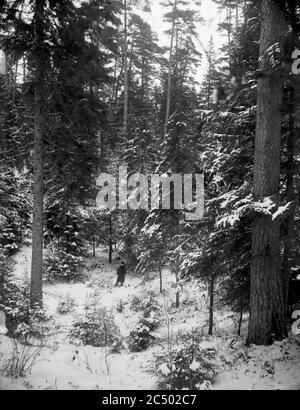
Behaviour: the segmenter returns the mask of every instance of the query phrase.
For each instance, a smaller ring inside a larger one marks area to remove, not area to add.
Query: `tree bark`
[[[239,0],[236,0],[236,33],[238,32],[239,24]]]
[[[128,61],[127,40],[127,0],[124,0],[125,5],[124,16],[124,107],[123,128],[123,133],[124,137],[126,137],[128,129]]]
[[[232,48],[231,33],[232,27],[231,29],[232,21],[232,11],[230,7],[227,7],[227,22],[228,26],[227,30],[228,48],[229,66],[229,71],[231,75],[232,73]]]
[[[164,133],[164,137],[166,136],[168,128],[168,125],[170,114],[171,90],[172,69],[172,62],[173,48],[176,20],[177,0],[175,0],[174,3],[173,14],[173,18],[171,35],[171,39],[169,55],[168,77],[167,93],[166,112],[165,118]]]
[[[179,287],[180,277],[180,273],[178,260],[177,257],[174,263],[174,267],[176,282],[176,296],[175,307],[178,308],[179,308],[180,304],[180,294]]]
[[[93,253],[93,257],[97,256],[96,255],[95,246],[95,235],[93,235],[92,239]]]
[[[240,314],[239,318],[238,331],[238,336],[242,335],[241,334],[241,330],[243,318],[243,298],[241,295],[240,302]]]
[[[215,276],[213,273],[210,280],[209,297],[210,297],[209,306],[209,327],[208,334],[211,335],[213,334],[214,314],[214,299],[215,281]]]
[[[1,92],[0,99],[0,147],[1,151],[5,152],[7,148],[6,134],[3,127],[4,123],[4,119],[2,116],[5,110],[4,109],[4,98],[5,100],[4,92]],[[7,63],[5,53],[0,48],[0,86],[4,91],[5,78],[7,74]],[[1,163],[2,161],[4,159],[1,159]],[[2,57],[1,59],[1,55],[2,53]]]
[[[160,263],[158,263],[157,266],[159,274],[160,284],[160,292],[162,295],[163,291],[163,282],[162,275],[162,271]]]
[[[112,218],[113,217],[109,216],[109,264],[112,264],[113,246],[112,245]]]
[[[294,158],[295,132],[294,109],[295,94],[296,90],[292,89],[290,95],[289,120],[289,131],[287,139],[287,149],[286,190],[286,201],[290,202],[294,201]],[[286,234],[284,240],[284,248],[282,266],[283,288],[284,293],[285,313],[287,317],[289,310],[289,286],[291,274],[290,273],[292,253],[292,248],[294,228],[294,209],[288,216],[286,222]]]
[[[34,52],[35,60],[35,88],[34,109],[35,113],[34,128],[34,172],[33,195],[33,214],[32,237],[32,254],[31,277],[31,306],[42,306],[42,282],[43,260],[43,148],[44,126],[44,104],[45,64],[44,31],[45,17],[44,12],[45,0],[36,0],[35,5],[34,23],[35,27],[35,48]]]
[[[262,0],[262,14],[260,48],[260,70],[262,74],[258,82],[257,128],[256,132],[254,174],[254,190],[253,195],[255,201],[262,201],[267,197],[271,197],[276,205],[275,210],[278,205],[279,195],[280,157],[283,84],[283,77],[279,70],[273,69],[270,59],[270,49],[276,43],[282,46],[286,24],[283,14],[273,0]],[[279,340],[287,336],[286,328],[283,289],[283,283],[280,270],[280,228],[279,223],[273,222],[271,215],[259,214],[254,220],[252,227],[252,255],[251,278],[250,313],[248,337],[248,343],[269,345],[274,339]]]

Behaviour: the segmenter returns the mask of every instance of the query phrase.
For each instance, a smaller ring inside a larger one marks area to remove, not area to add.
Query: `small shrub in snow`
[[[122,313],[124,310],[124,304],[121,298],[120,300],[116,308],[116,309],[118,313]]]
[[[46,315],[44,310],[38,307],[31,307],[30,302],[30,283],[28,281],[20,285],[11,281],[7,283],[5,298],[0,304],[0,308],[6,315],[6,325],[9,331],[9,335],[13,337],[19,338],[22,336],[19,331],[22,326],[26,327],[28,330],[28,335],[38,338],[43,338],[44,334],[48,330],[47,323],[49,319]]]
[[[151,343],[151,342],[154,338],[151,334],[150,328],[146,325],[139,322],[136,326],[130,333],[129,337],[128,338],[128,346],[130,351],[135,352],[139,352],[147,349]]]
[[[151,317],[145,318],[146,317],[141,318],[135,327],[130,333],[128,339],[128,346],[130,351],[135,352],[139,352],[147,349],[155,338],[152,332],[157,329],[160,323],[158,319],[155,318],[153,314],[151,314]]]
[[[111,346],[115,340],[116,336],[119,336],[119,330],[115,323],[113,313],[105,308],[93,308],[92,310],[88,310],[85,316],[81,317],[73,326],[73,328],[71,331],[71,338],[75,343],[79,341],[85,345],[90,345],[96,347],[100,347]]]
[[[141,306],[143,299],[140,297],[136,295],[134,295],[131,300],[130,303],[130,309],[136,312],[140,311],[141,310]]]
[[[6,302],[8,294],[10,291],[10,287],[12,272],[11,264],[7,254],[0,245],[0,310],[2,304],[3,306]]]
[[[266,374],[273,375],[275,374],[275,367],[273,362],[269,361],[264,361],[266,362],[262,365],[262,369],[265,370]]]
[[[151,293],[143,299],[136,296],[131,300],[131,309],[137,312],[141,313],[140,319],[134,329],[130,333],[128,339],[128,346],[131,352],[137,352],[145,350],[149,347],[151,343],[155,338],[152,332],[158,328],[160,324],[160,314],[161,310],[158,303]]]
[[[158,356],[155,364],[156,368],[155,372],[160,378],[160,388],[163,389],[180,390],[184,389],[195,390],[206,390],[211,388],[211,385],[216,375],[215,359],[216,353],[215,349],[202,349],[198,344],[185,341],[182,347],[176,349],[172,348],[168,353],[169,360],[166,360],[166,354]]]
[[[68,293],[66,297],[61,299],[58,305],[57,310],[58,313],[63,315],[66,314],[70,313],[73,309],[75,305],[75,302],[71,297]]]
[[[160,310],[160,307],[158,303],[151,293],[145,297],[143,298],[136,296],[132,298],[130,306],[131,310],[142,313],[143,317],[150,317],[151,313],[153,312],[157,314]]]
[[[23,323],[19,324],[15,332],[15,338],[11,339],[12,347],[11,351],[5,361],[2,370],[2,374],[7,377],[15,377],[13,378],[24,377],[28,373],[30,373],[33,367],[37,362],[44,347],[44,338],[39,336],[39,339],[32,335],[32,324],[28,325],[28,324]]]
[[[18,224],[14,223],[10,223],[5,226],[2,226],[2,228],[0,232],[0,246],[4,249],[6,253],[10,256],[14,254],[18,251],[20,243],[20,235],[19,228]]]
[[[17,339],[12,339],[12,348],[11,352],[5,362],[2,370],[2,374],[7,377],[15,377],[13,378],[24,377],[28,373],[30,373],[33,367],[37,362],[41,353],[43,348],[42,343],[36,346],[20,343]]]
[[[154,331],[159,327],[160,323],[160,322],[158,318],[157,319],[154,312],[153,311],[150,315],[150,317],[145,317],[140,319],[139,323],[148,327],[151,333],[152,332]]]
[[[126,349],[126,344],[124,340],[121,336],[116,336],[113,341],[111,346],[110,347],[110,353],[112,354],[116,354],[120,353]]]
[[[66,280],[70,282],[72,280],[77,280],[81,278],[85,267],[84,260],[82,257],[76,256],[69,253],[69,254],[63,251],[57,251],[49,255],[45,262],[45,274],[48,280],[56,279],[61,280]]]

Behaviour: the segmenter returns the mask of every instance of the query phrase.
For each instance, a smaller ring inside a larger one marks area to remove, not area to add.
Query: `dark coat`
[[[126,271],[126,267],[123,265],[122,265],[118,267],[117,272],[117,278],[118,282],[124,282],[125,278]]]

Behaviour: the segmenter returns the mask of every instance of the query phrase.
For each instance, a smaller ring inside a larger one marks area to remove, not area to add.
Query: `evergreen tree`
[[[260,69],[270,74],[262,74],[258,84],[258,96],[256,142],[254,173],[254,199],[262,205],[269,197],[271,214],[275,213],[278,209],[279,199],[281,124],[282,119],[281,112],[283,92],[283,81],[280,74],[276,73],[276,66],[281,65],[281,59],[271,63],[270,49],[277,43],[280,48],[277,52],[283,53],[282,47],[284,36],[287,31],[286,23],[283,14],[275,3],[267,0],[262,2],[262,25],[260,47],[260,54],[261,60]],[[248,343],[267,344],[272,342],[274,338],[278,340],[286,336],[286,326],[282,279],[280,269],[280,224],[275,218],[262,211],[255,219],[252,228],[252,257],[250,315]]]

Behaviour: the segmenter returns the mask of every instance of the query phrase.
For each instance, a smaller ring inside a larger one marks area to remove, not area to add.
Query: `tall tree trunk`
[[[116,83],[114,94],[114,104],[116,108],[118,102],[119,88],[120,83],[123,73],[124,67],[124,63],[122,60],[122,67],[121,65],[120,71],[117,78]]]
[[[71,251],[70,246],[71,240],[70,223],[70,217],[67,213],[66,218],[66,248],[66,252],[68,255]]]
[[[167,92],[166,113],[165,118],[164,133],[164,137],[166,136],[168,128],[168,124],[170,115],[171,91],[172,68],[172,65],[173,47],[175,30],[176,20],[177,0],[175,0],[174,3],[173,14],[173,18],[171,36],[171,40],[169,54],[168,76]]]
[[[114,101],[114,97],[116,93],[117,85],[117,69],[118,57],[116,54],[114,64],[114,73],[113,77],[114,81],[114,85],[112,86],[111,93],[111,101]]]
[[[254,190],[253,195],[255,201],[262,201],[267,197],[271,197],[278,206],[279,195],[280,157],[283,84],[283,78],[279,71],[271,68],[270,49],[276,42],[282,45],[286,25],[283,14],[273,0],[262,0],[262,14],[260,48],[260,69],[262,73],[258,83],[257,125],[255,147],[254,182]],[[280,340],[287,335],[285,320],[283,285],[280,268],[280,228],[279,223],[273,222],[270,216],[262,214],[255,217],[252,227],[252,255],[251,278],[250,313],[248,337],[248,343],[261,344],[270,344],[275,339]]]
[[[240,312],[238,328],[238,336],[242,335],[241,334],[241,330],[243,318],[243,297],[241,294],[240,301]]]
[[[231,28],[232,22],[232,11],[230,7],[227,7],[227,21],[228,27],[227,31],[228,47],[229,65],[229,69],[231,76],[232,74],[232,47],[231,34],[232,26]]]
[[[22,243],[23,239],[23,221],[21,218],[20,224],[19,239],[20,244]]]
[[[288,203],[294,201],[294,152],[295,134],[294,107],[294,96],[295,90],[291,90],[290,99],[289,127],[289,131],[287,139],[287,165],[286,176],[287,180],[286,185],[286,199]],[[288,216],[286,222],[286,233],[284,241],[284,248],[282,266],[283,288],[284,292],[284,296],[285,310],[287,316],[289,309],[288,297],[289,293],[290,271],[290,261],[292,257],[292,246],[294,226],[294,212],[291,212]]]
[[[160,292],[162,295],[163,291],[163,283],[162,274],[162,270],[160,262],[158,262],[157,266],[159,274],[160,286]]]
[[[176,259],[174,263],[174,267],[176,283],[176,299],[175,304],[176,308],[179,308],[180,304],[180,292],[179,288],[180,276],[180,272],[178,259],[176,256]]]
[[[4,91],[5,77],[7,73],[7,63],[6,56],[4,51],[0,49],[0,84],[1,90],[3,87],[3,90],[0,95],[0,148],[3,152],[7,149],[6,144],[6,134],[3,128],[4,122],[4,116],[3,116],[5,111],[4,108],[4,103],[5,95]],[[2,157],[1,161],[1,163],[3,159]]]
[[[207,78],[208,84],[207,82],[206,101],[207,108],[209,111],[210,107],[210,102],[212,90],[211,81],[212,66],[213,50],[213,39],[211,35],[210,40],[210,46],[208,56],[208,74]]]
[[[112,218],[110,214],[109,219],[109,264],[112,264],[113,246],[112,245]]]
[[[95,235],[93,235],[92,239],[93,253],[93,257],[97,256],[96,255],[95,242]]]
[[[45,17],[44,12],[45,0],[36,0],[35,5],[35,12],[34,16],[35,26],[35,48],[34,52],[35,58],[35,90],[34,109],[35,113],[34,128],[34,172],[33,195],[33,214],[32,237],[32,255],[31,278],[31,306],[35,305],[42,306],[42,281],[43,259],[43,147],[44,125],[44,97],[45,93],[44,89],[45,79],[45,58],[44,31]]]
[[[236,0],[236,33],[237,33],[239,26],[239,0]]]
[[[127,40],[127,0],[124,0],[125,5],[124,16],[124,107],[123,128],[123,134],[124,138],[127,134],[128,128],[128,61]]]
[[[211,335],[213,334],[214,315],[214,300],[215,282],[215,276],[213,273],[210,279],[209,292],[209,299],[210,297],[209,304],[209,327],[208,334]]]
[[[144,56],[142,58],[141,75],[141,91],[142,101],[144,104],[145,90],[145,62],[146,60]]]

